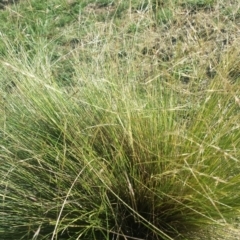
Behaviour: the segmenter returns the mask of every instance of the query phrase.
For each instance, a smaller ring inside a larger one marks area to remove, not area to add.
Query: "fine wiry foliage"
[[[76,40],[71,42],[74,46],[66,46],[67,33],[71,34],[76,30],[75,21],[67,32],[57,33],[54,39],[49,40],[49,31],[46,38],[37,38],[42,21],[35,32],[29,22],[23,29],[32,32],[33,39],[23,40],[19,46],[5,33],[0,43],[1,56],[0,123],[0,239],[106,239],[112,240],[193,239],[198,236],[202,239],[211,239],[205,232],[212,227],[221,228],[234,227],[240,214],[240,168],[240,105],[239,50],[235,41],[220,53],[212,53],[210,63],[206,63],[202,47],[195,53],[194,43],[209,42],[209,33],[207,29],[203,38],[197,36],[192,22],[183,41],[175,39],[178,43],[165,51],[156,45],[151,46],[153,33],[143,29],[157,23],[161,29],[175,27],[173,21],[180,21],[173,7],[177,6],[195,11],[214,8],[214,1],[203,1],[202,6],[193,1],[188,1],[187,5],[170,1],[164,4],[159,1],[137,5],[138,14],[147,14],[145,19],[136,16],[129,5],[114,4],[109,1],[99,1],[95,4],[85,1],[81,7],[84,14],[77,13],[83,18],[82,43]],[[107,20],[114,19],[109,25],[87,24],[91,19],[91,14],[98,17],[97,11],[108,13]],[[121,24],[127,22],[121,15],[125,12],[130,15],[124,42],[119,40]],[[76,9],[77,3],[68,3],[67,9]],[[162,46],[166,47],[169,36],[167,32]],[[207,52],[216,47],[205,44]],[[54,6],[48,7],[54,19]],[[44,19],[40,10],[35,16]],[[30,11],[22,2],[24,11]],[[46,29],[51,27],[46,20]],[[198,14],[194,22],[198,23]],[[203,67],[209,70],[203,73]],[[142,47],[147,42],[147,47]]]

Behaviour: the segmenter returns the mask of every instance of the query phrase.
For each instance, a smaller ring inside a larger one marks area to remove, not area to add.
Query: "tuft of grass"
[[[237,36],[232,28],[224,31],[224,19],[207,18],[203,23],[202,17],[207,15],[201,7],[193,14],[179,2],[142,1],[140,6],[137,0],[128,5],[122,2],[100,1],[67,2],[58,0],[45,4],[34,1],[24,2],[7,9],[0,21],[10,14],[18,17],[19,30],[12,19],[8,23],[14,30],[8,32],[3,29],[1,41],[0,72],[0,176],[0,235],[2,239],[139,239],[213,239],[219,232],[225,240],[233,236],[222,234],[221,229],[233,229],[239,220],[240,210],[239,182],[240,178],[239,160],[240,154],[240,124],[239,52]],[[167,19],[167,26],[156,21],[156,11],[165,11],[169,5],[174,21]],[[18,44],[12,37],[14,33],[20,38]],[[225,45],[226,35],[233,36]],[[35,10],[38,21],[32,22]],[[27,11],[31,12],[28,19],[23,17]],[[215,6],[214,15],[222,11]],[[173,6],[179,6],[181,14]],[[187,16],[182,19],[182,11]],[[217,37],[219,42],[213,41]]]
[[[184,92],[176,90],[175,86],[158,79],[144,85],[138,82],[128,82],[124,79],[92,81],[86,82],[84,87],[74,89],[75,93],[69,95],[53,83],[51,85],[37,76],[22,71],[23,65],[20,69],[7,65],[18,71],[19,80],[16,87],[11,94],[2,100],[1,125],[1,194],[2,198],[1,209],[1,233],[4,237],[17,236],[22,239],[30,239],[36,237],[43,239],[57,239],[67,237],[69,239],[84,238],[130,239],[134,237],[138,239],[169,239],[208,224],[224,225],[238,214],[240,204],[238,191],[239,173],[238,163],[239,159],[239,88],[237,83],[232,83],[225,79],[216,78],[206,90],[203,99],[193,115],[184,118],[188,111],[179,102],[179,96]]]
[[[167,24],[170,20],[171,22],[171,20],[173,16],[172,17],[172,13],[171,9],[166,9],[162,8],[156,11],[156,21],[162,24]]]

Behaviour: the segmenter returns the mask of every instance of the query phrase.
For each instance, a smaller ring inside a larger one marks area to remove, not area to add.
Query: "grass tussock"
[[[0,122],[0,235],[2,239],[119,239],[123,240],[138,239],[212,239],[213,234],[207,235],[209,229],[216,229],[215,234],[222,228],[234,228],[240,213],[239,183],[240,179],[239,159],[240,153],[240,111],[239,58],[238,39],[234,27],[224,30],[226,16],[235,24],[239,18],[232,0],[227,11],[220,1],[190,1],[185,3],[170,1],[164,4],[160,1],[142,2],[132,1],[132,5],[107,1],[73,1],[52,3],[47,6],[34,1],[21,2],[5,9],[0,22],[9,14],[13,17],[17,13],[18,28],[9,20],[19,39],[17,44],[12,37],[12,32],[3,31],[0,46],[1,57]],[[22,12],[32,12],[36,10],[35,15],[24,18]],[[39,20],[31,23],[32,16]],[[201,16],[208,16],[202,23]],[[217,38],[219,42],[211,40]]]

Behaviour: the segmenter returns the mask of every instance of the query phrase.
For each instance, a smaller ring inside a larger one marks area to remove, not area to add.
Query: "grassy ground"
[[[239,239],[238,225],[240,212],[239,180],[240,138],[239,124],[240,114],[240,4],[234,0],[170,0],[166,1],[154,0],[111,1],[107,0],[55,0],[49,1],[22,0],[18,1],[0,1],[0,158],[0,239],[145,239]]]

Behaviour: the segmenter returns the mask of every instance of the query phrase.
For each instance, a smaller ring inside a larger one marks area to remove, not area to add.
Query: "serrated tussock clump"
[[[240,154],[240,123],[239,52],[236,39],[224,46],[210,43],[212,37],[219,33],[217,27],[211,32],[214,21],[207,19],[205,26],[200,20],[201,11],[217,11],[221,6],[205,1],[199,11],[195,2],[190,0],[187,5],[177,4],[182,11],[190,12],[181,36],[171,37],[172,33],[178,34],[183,23],[178,16],[179,12],[173,8],[174,0],[163,6],[160,1],[138,4],[134,0],[132,6],[102,1],[80,4],[69,1],[56,6],[51,4],[47,6],[48,11],[44,12],[44,5],[35,6],[36,2],[32,1],[31,8],[23,3],[6,8],[18,11],[37,9],[35,27],[18,15],[20,43],[16,43],[7,32],[2,34],[0,60],[0,199],[0,239],[128,239],[148,240],[173,239],[214,239],[215,235],[221,235],[222,239],[233,239],[218,232],[222,229],[233,229],[239,220],[240,202],[239,190],[240,172],[239,166]],[[48,28],[51,21],[46,16],[51,13],[52,18],[61,21],[63,25],[69,24],[69,30],[58,25],[63,33],[57,32],[52,38]],[[73,26],[65,17],[79,15],[80,28],[75,19]],[[123,13],[129,18],[129,22],[123,18]],[[33,38],[20,38],[24,34]],[[163,40],[155,38],[159,33]],[[39,34],[44,28],[46,35]],[[167,17],[165,9],[170,6]],[[76,38],[75,31],[82,35]],[[60,7],[65,15],[60,15]],[[166,48],[170,39],[172,43]]]

